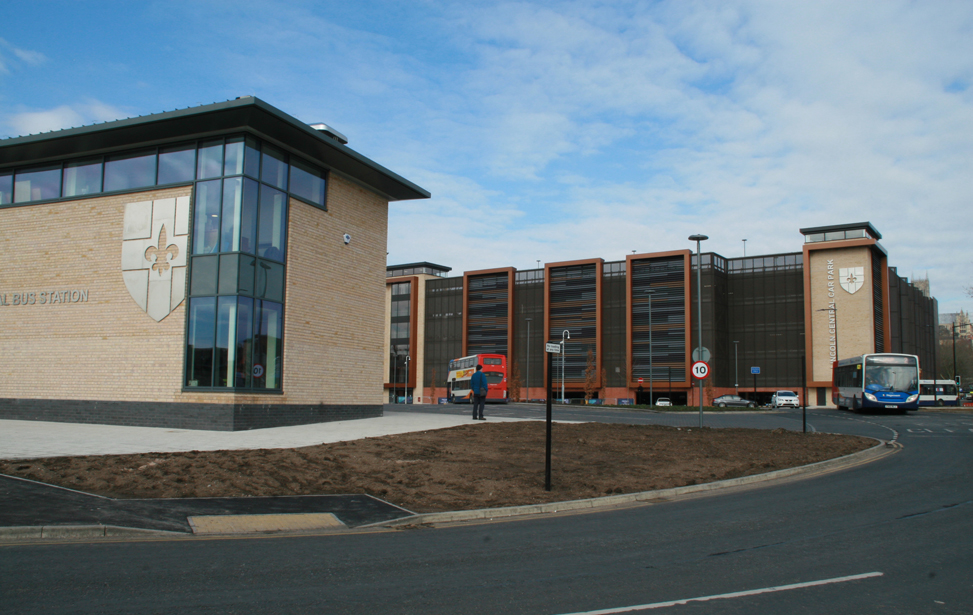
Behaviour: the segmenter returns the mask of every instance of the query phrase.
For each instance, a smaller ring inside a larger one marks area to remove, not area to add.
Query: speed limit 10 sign
[[[704,379],[708,376],[710,368],[706,362],[702,361],[697,361],[693,363],[691,368],[693,376],[698,379]]]

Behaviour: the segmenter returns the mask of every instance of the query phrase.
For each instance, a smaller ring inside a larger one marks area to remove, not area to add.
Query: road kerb
[[[795,477],[807,477],[841,470],[880,459],[901,449],[901,445],[881,441],[876,446],[850,455],[802,466],[708,483],[659,490],[608,496],[588,499],[509,507],[433,513],[423,513],[391,521],[361,527],[394,527],[410,525],[485,520],[519,516],[608,508],[621,505],[662,501],[685,495],[731,488]]]
[[[26,526],[18,526],[0,527],[0,541],[7,540],[49,540],[82,539],[108,537],[160,536],[182,536],[186,534],[176,532],[108,525],[90,524]]]

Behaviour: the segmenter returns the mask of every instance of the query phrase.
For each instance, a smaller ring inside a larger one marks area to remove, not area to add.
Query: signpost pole
[[[757,403],[757,386],[756,379],[757,381],[757,376],[760,372],[760,366],[752,366],[751,369],[751,374],[753,375],[754,383],[754,403]]]

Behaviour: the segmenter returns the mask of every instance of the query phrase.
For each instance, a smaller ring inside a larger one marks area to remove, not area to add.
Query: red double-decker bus
[[[488,393],[486,403],[505,403],[509,402],[507,384],[507,373],[506,356],[498,354],[479,354],[450,360],[447,383],[447,397],[451,403],[470,403],[472,399],[472,393],[470,381],[477,365],[482,365],[488,382]]]

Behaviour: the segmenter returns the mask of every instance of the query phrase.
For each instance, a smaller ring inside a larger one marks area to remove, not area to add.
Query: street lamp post
[[[957,369],[956,350],[956,328],[957,324],[954,319],[954,321],[952,324],[952,345],[953,365],[952,378],[955,383],[956,380]]]
[[[743,246],[743,256],[745,259],[746,255],[746,244],[747,240],[745,237],[743,240],[742,238]]]
[[[816,311],[822,312],[826,311],[831,313],[831,316],[834,321],[835,329],[835,357],[833,363],[837,363],[839,359],[838,344],[838,333],[837,310],[837,305],[833,303],[827,308],[820,309]]]
[[[733,341],[734,345],[735,365],[735,394],[739,396],[738,371],[738,347],[739,341]]]
[[[650,396],[649,403],[650,407],[653,406],[653,382],[654,378],[653,365],[653,350],[652,303],[652,296],[656,291],[653,289],[648,289],[644,291],[648,299],[649,331],[649,374]]]
[[[530,366],[530,324],[533,319],[529,317],[525,319],[527,324],[527,336],[526,347],[527,351],[526,374],[526,390],[525,401],[529,401],[529,386],[530,378],[529,380]]]
[[[570,334],[569,330],[563,330],[562,334],[561,349],[561,372],[562,370],[561,378],[562,382],[561,387],[561,400],[562,404],[565,403],[565,335],[568,340],[570,339]]]
[[[397,357],[394,348],[390,348],[390,355],[392,356],[393,368],[393,387],[392,391],[393,395],[393,403],[397,403]]]
[[[697,299],[698,347],[698,360],[703,360],[702,343],[702,315],[701,308],[702,304],[701,297],[701,241],[708,240],[708,236],[699,234],[695,234],[687,238],[691,241],[696,241],[697,245]],[[699,427],[703,428],[703,379],[699,379]]]
[[[953,381],[956,382],[957,376],[957,359],[956,354],[957,324],[954,319],[954,321],[952,324],[952,343],[953,365]],[[965,323],[964,322],[961,326],[971,326]]]
[[[405,357],[405,372],[404,395],[404,403],[408,404],[408,384],[409,362],[411,358],[408,354]]]

